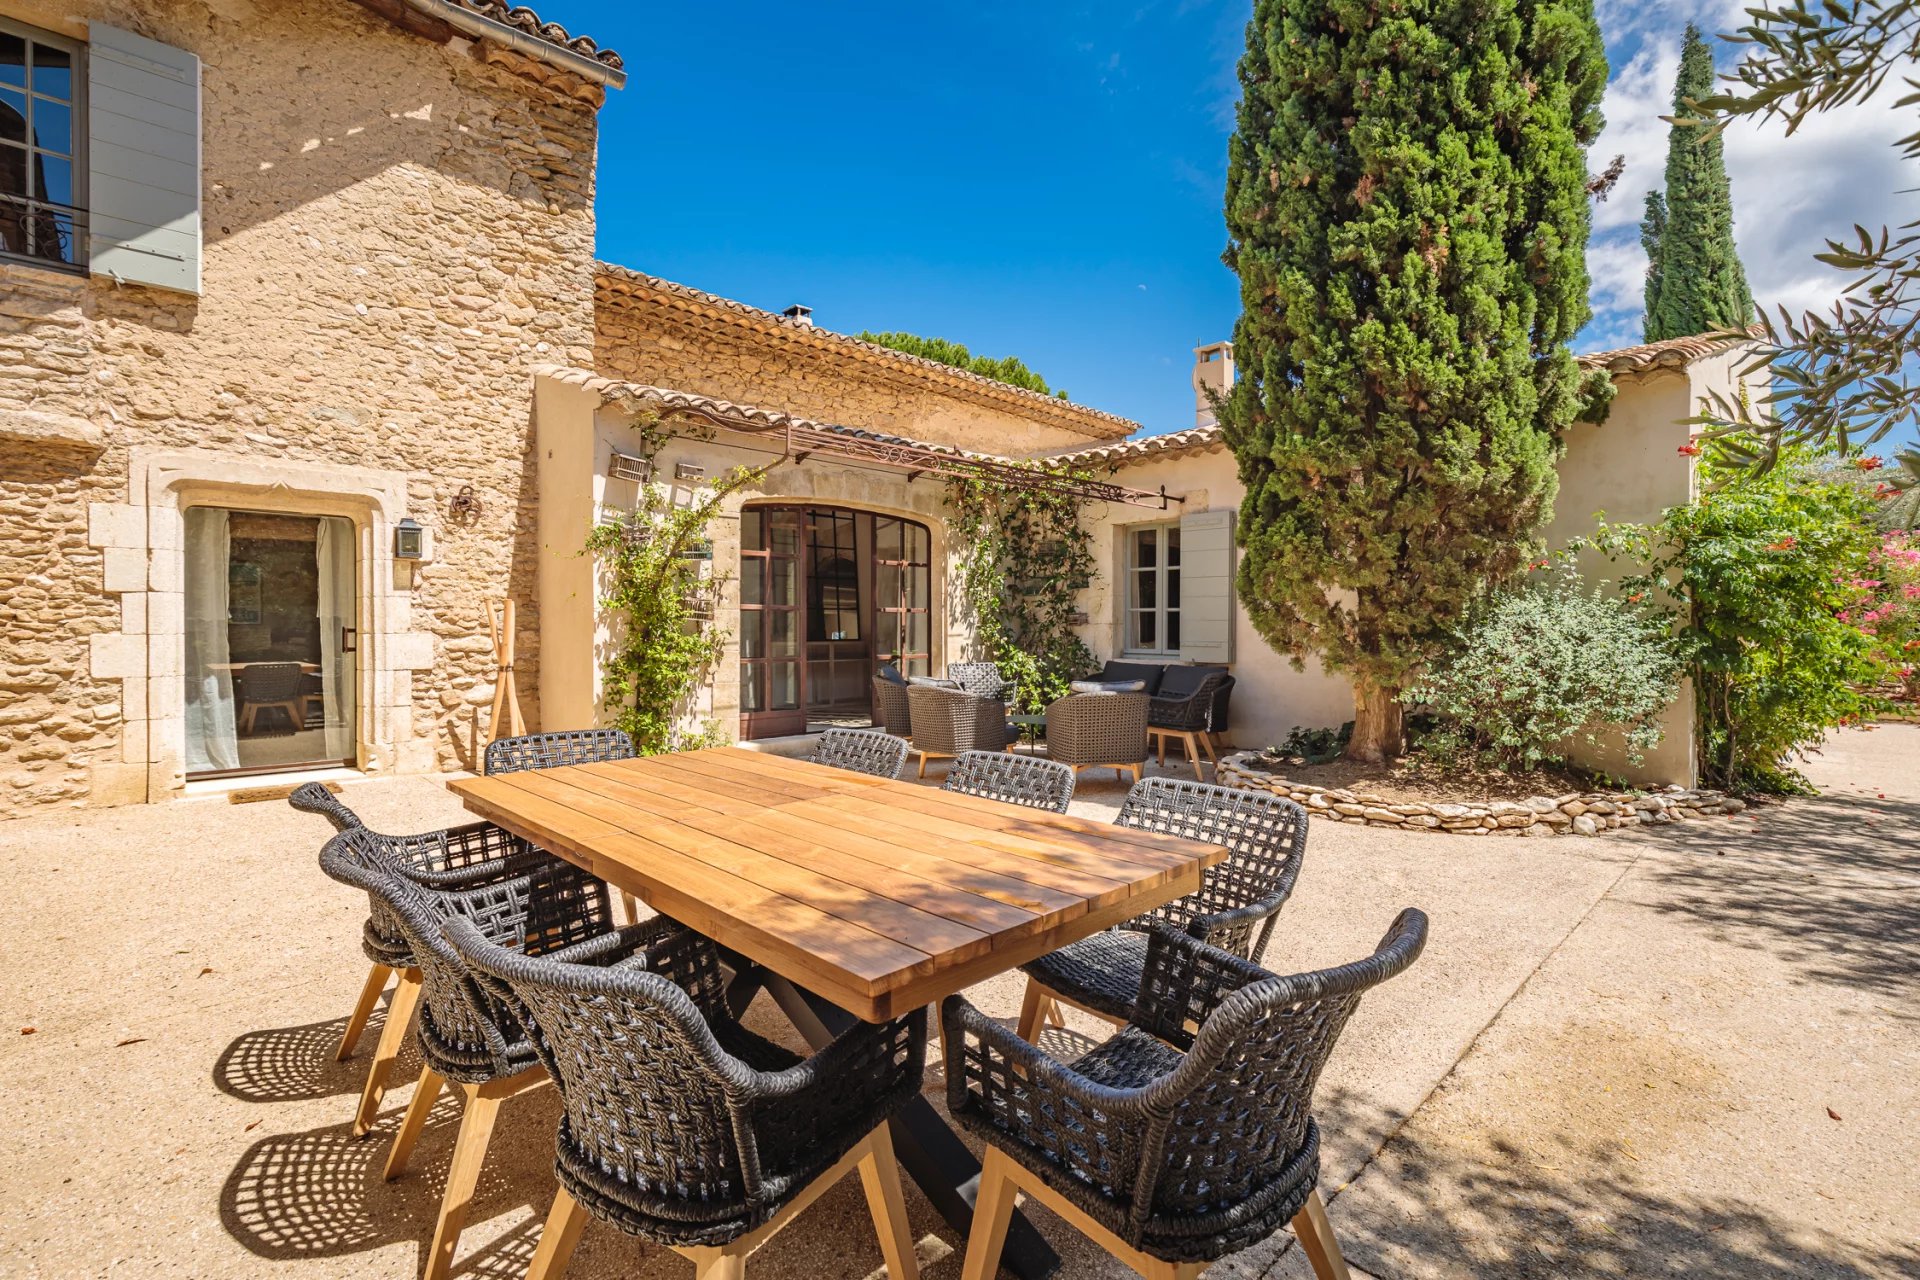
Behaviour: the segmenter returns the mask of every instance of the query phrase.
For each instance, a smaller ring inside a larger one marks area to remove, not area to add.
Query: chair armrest
[[[882,1024],[858,1023],[801,1063],[775,1074],[747,1069],[752,1102],[780,1101],[794,1105],[804,1096],[819,1091],[866,1097],[877,1091],[898,1087],[911,1079],[915,1089],[924,1066],[926,1011],[923,1006],[902,1017]]]
[[[1290,894],[1290,885],[1241,907],[1195,916],[1187,923],[1186,934],[1210,945],[1257,961],[1264,951],[1278,913]],[[1263,922],[1258,940],[1249,945],[1256,928]]]
[[[1160,925],[1151,928],[1139,991],[1130,1023],[1182,1049],[1191,1048],[1195,1031],[1225,999],[1242,988],[1274,977],[1267,970],[1194,937]]]

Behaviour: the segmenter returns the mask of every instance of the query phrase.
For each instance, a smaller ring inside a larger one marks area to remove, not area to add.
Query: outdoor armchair
[[[340,833],[322,850],[321,864],[331,878],[362,888],[383,904],[415,955],[423,991],[416,1035],[425,1066],[388,1156],[385,1178],[399,1177],[444,1083],[453,1082],[464,1096],[463,1114],[425,1271],[426,1280],[445,1280],[502,1101],[545,1080],[517,1005],[477,981],[442,932],[448,920],[466,920],[494,943],[571,964],[610,964],[682,931],[664,917],[616,930],[605,884],[565,861],[537,854],[516,864],[514,874],[477,886],[431,888],[419,884],[383,856],[379,843],[362,830]]]
[[[1024,1191],[1073,1221],[1128,1266],[1148,1276],[1196,1278],[1208,1263],[1265,1239],[1290,1222],[1319,1280],[1343,1280],[1347,1273],[1317,1190],[1320,1135],[1311,1111],[1315,1083],[1364,992],[1407,969],[1424,947],[1428,923],[1421,911],[1402,910],[1371,957],[1335,968],[1283,977],[1169,928],[1156,928],[1148,939],[1140,994],[1121,1033],[1071,1062],[1059,1062],[955,994],[942,1007],[949,1112],[989,1143],[962,1278],[987,1280],[994,1275],[1016,1191]]]
[[[1045,735],[1050,758],[1073,768],[1076,773],[1087,767],[1110,767],[1139,781],[1149,752],[1148,737],[1149,697],[1144,693],[1105,693],[1071,694],[1052,703],[1045,711]]]
[[[970,663],[950,663],[947,668],[948,678],[965,690],[980,697],[1003,700],[1008,684],[996,664],[989,662],[974,662]]]
[[[890,679],[879,674],[872,678],[877,725],[892,736],[911,738],[911,716],[907,685],[903,679]]]
[[[339,832],[360,832],[381,861],[409,880],[444,888],[486,883],[504,877],[530,860],[545,857],[528,843],[492,823],[478,822],[417,834],[395,836],[374,832],[320,783],[306,783],[287,797],[292,808],[325,816]],[[337,1062],[350,1058],[390,976],[398,979],[379,1041],[362,1090],[352,1128],[356,1136],[366,1133],[373,1123],[394,1062],[411,1027],[421,990],[421,977],[413,949],[382,896],[369,893],[369,914],[362,928],[362,948],[372,965],[336,1052]]]
[[[962,690],[915,684],[908,689],[912,728],[911,748],[920,755],[919,776],[924,778],[929,757],[951,758],[972,750],[1004,751],[1013,737],[1005,706],[1000,700],[981,697]]]
[[[918,1273],[886,1121],[899,1105],[919,1092],[924,1067],[926,1010],[883,1024],[860,1023],[804,1062],[726,1018],[718,984],[678,985],[647,959],[606,969],[564,964],[498,947],[472,923],[456,919],[447,926],[451,942],[482,980],[527,1011],[536,1050],[561,1091],[562,1117],[556,1143],[557,1193],[527,1279],[549,1280],[562,1274],[588,1216],[690,1257],[701,1280],[741,1277],[746,1255],[846,1173],[859,1170],[893,1280],[910,1280]],[[719,975],[719,956],[712,941],[684,932],[671,940],[680,968]]]
[[[1157,746],[1159,764],[1164,768],[1167,743],[1170,738],[1180,741],[1197,780],[1205,781],[1201,769],[1201,756],[1203,749],[1218,769],[1218,758],[1212,742],[1213,712],[1218,691],[1231,677],[1222,669],[1171,667],[1163,677],[1160,694],[1151,699],[1149,711],[1149,735]]]
[[[942,790],[984,797],[1008,803],[1066,813],[1075,787],[1075,773],[1069,766],[1040,757],[987,751],[968,751],[956,758],[943,783]]]
[[[1151,926],[1165,925],[1252,961],[1264,955],[1280,910],[1294,888],[1304,853],[1308,819],[1302,806],[1270,793],[1155,777],[1134,785],[1114,822],[1119,826],[1166,833],[1228,847],[1228,859],[1204,871],[1200,889],[1104,932],[1097,933],[1021,966],[1029,981],[1019,1025],[1022,1038],[1035,1039],[1057,999],[1115,1022],[1125,1022],[1137,1000]]]
[[[885,732],[837,728],[824,731],[809,758],[810,762],[886,778],[897,778],[910,750],[908,741]]]

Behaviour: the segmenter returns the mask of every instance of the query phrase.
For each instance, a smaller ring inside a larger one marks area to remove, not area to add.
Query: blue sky
[[[799,5],[741,0],[725,6],[608,6],[583,0],[542,0],[540,12],[623,52],[631,79],[603,111],[598,215],[603,258],[773,310],[801,301],[831,330],[902,329],[961,341],[982,355],[1016,355],[1079,401],[1139,420],[1152,433],[1192,424],[1191,347],[1228,336],[1239,306],[1235,279],[1220,263],[1224,170],[1248,0],[1104,4]],[[1805,307],[1827,301],[1839,278],[1810,259],[1820,232],[1908,217],[1891,193],[1910,184],[1889,146],[1896,122],[1880,107],[1827,121],[1793,142],[1753,128],[1732,133],[1728,145],[1741,247],[1758,294]],[[1612,200],[1598,210],[1591,254],[1596,318],[1578,345],[1584,350],[1638,342],[1640,258],[1636,228],[1646,190],[1659,181],[1680,31],[1690,17],[1712,32],[1736,25],[1739,3],[1599,0],[1614,76],[1594,168],[1624,152],[1629,170]]]

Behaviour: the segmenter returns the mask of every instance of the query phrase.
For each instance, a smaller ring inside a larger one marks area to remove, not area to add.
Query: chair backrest
[[[636,754],[631,738],[624,731],[616,729],[592,729],[530,734],[496,740],[487,746],[484,757],[484,774],[491,775],[528,770],[633,758]]]
[[[1209,670],[1192,678],[1190,687],[1174,693],[1165,692],[1166,680],[1162,685],[1163,692],[1155,701],[1152,723],[1160,727],[1193,730],[1204,730],[1210,727],[1215,695],[1218,689],[1229,677],[1224,670]]]
[[[508,990],[533,1027],[534,1048],[556,1082],[563,1106],[561,1148],[577,1152],[606,1178],[617,1204],[632,1204],[664,1224],[677,1221],[690,1232],[700,1220],[726,1220],[729,1208],[758,1204],[763,1191],[754,1133],[753,1099],[740,1097],[752,1073],[719,1045],[701,1009],[687,991],[648,965],[611,968],[563,964],[502,947],[476,922],[454,919],[446,927],[450,944],[484,983]]]
[[[963,690],[916,684],[909,687],[908,694],[913,729],[912,744],[914,748],[941,754],[954,754],[975,749],[997,749],[1005,745],[1005,707],[996,700],[981,698]]]
[[[1240,909],[1277,895],[1282,903],[1293,889],[1303,856],[1309,817],[1299,804],[1271,793],[1154,776],[1133,785],[1115,821],[1117,825],[1162,832],[1225,846],[1231,851],[1228,859],[1204,872],[1200,889],[1129,922],[1132,928],[1158,922],[1184,931],[1195,917]],[[1262,954],[1277,917],[1278,904],[1260,920],[1251,920],[1213,937],[1213,943],[1250,959]]]
[[[947,676],[962,688],[976,696],[997,699],[1003,696],[1007,683],[996,664],[990,662],[948,663]]]
[[[825,731],[808,758],[809,762],[886,778],[897,778],[910,750],[910,744],[903,739],[881,731],[836,728]]]
[[[890,734],[907,738],[911,732],[910,704],[907,685],[903,681],[895,682],[876,675],[872,681],[876,714],[880,727]]]
[[[1148,745],[1148,722],[1151,700],[1145,692],[1072,694],[1051,704],[1045,712],[1045,728],[1050,756],[1067,764],[1129,764],[1146,760]]]
[[[291,701],[300,696],[304,671],[302,665],[296,662],[284,663],[248,663],[242,670],[243,702],[270,703]]]
[[[309,782],[294,789],[287,797],[289,805],[299,811],[317,814],[328,819],[337,832],[364,826],[358,815],[345,805],[321,782]]]
[[[942,785],[942,790],[984,797],[1009,803],[1066,813],[1075,787],[1075,773],[1069,765],[1036,756],[1016,755],[1001,751],[967,751],[955,760]]]
[[[1202,1236],[1216,1226],[1243,1244],[1280,1228],[1299,1205],[1262,1202],[1268,1189],[1312,1184],[1300,1162],[1318,1160],[1318,1136],[1310,1113],[1316,1083],[1339,1037],[1365,991],[1409,968],[1425,945],[1428,923],[1424,913],[1409,908],[1399,914],[1372,955],[1355,963],[1282,977],[1170,930],[1156,930],[1151,938],[1135,1025],[1188,1051],[1179,1066],[1149,1088],[1152,1111],[1170,1115],[1156,1167],[1145,1168],[1133,1211],[1135,1225],[1170,1218],[1179,1220],[1182,1236]],[[1195,1005],[1212,1009],[1195,1034],[1185,1028]],[[1272,1211],[1272,1222],[1255,1222],[1262,1208]]]
[[[422,1050],[436,1070],[453,1079],[474,1083],[529,1066],[525,1032],[516,1008],[479,984],[444,935],[446,921],[465,918],[496,944],[539,955],[603,935],[613,927],[606,884],[558,858],[528,858],[521,873],[473,887],[439,890],[418,883],[380,853],[377,837],[359,829],[335,836],[321,852],[321,865],[329,877],[364,889],[385,908],[421,971],[422,995],[419,1029]]]

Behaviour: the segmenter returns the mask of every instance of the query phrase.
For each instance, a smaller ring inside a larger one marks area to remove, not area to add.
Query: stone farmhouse
[[[1245,746],[1350,715],[1342,682],[1271,653],[1232,602],[1232,518],[1241,492],[1214,425],[1136,439],[1137,423],[829,332],[798,307],[779,315],[595,260],[597,107],[625,78],[620,57],[502,0],[69,0],[0,0],[0,812],[166,800],[258,775],[471,768],[496,676],[489,603],[515,601],[518,699],[531,727],[573,728],[601,718],[595,567],[578,553],[596,513],[633,498],[623,447],[641,411],[680,429],[654,466],[659,482],[692,486],[721,466],[776,461],[763,489],[732,504],[712,530],[729,651],[699,709],[739,738],[775,738],[866,715],[870,675],[886,653],[928,672],[969,655],[971,628],[954,591],[943,482],[955,462],[1068,455],[1112,478],[1108,498],[1092,504],[1102,571],[1081,605],[1096,654],[1231,664],[1239,675],[1232,737]],[[1683,421],[1703,393],[1734,378],[1735,348],[1692,339],[1586,358],[1613,371],[1622,392],[1606,426],[1576,429],[1563,468],[1557,539],[1586,530],[1596,509],[1631,520],[1686,498],[1693,482]],[[1669,740],[1646,776],[1685,782],[1691,767],[1688,717],[1677,707]],[[746,602],[784,556],[801,587],[784,609]],[[1199,351],[1195,385],[1231,377],[1229,348]]]

